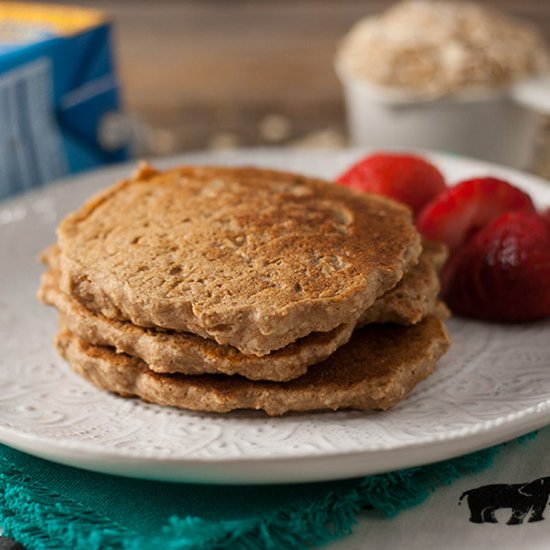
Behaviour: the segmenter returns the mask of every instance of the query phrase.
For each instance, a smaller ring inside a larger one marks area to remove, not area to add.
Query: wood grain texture
[[[339,40],[355,21],[367,14],[381,11],[394,3],[387,0],[263,0],[155,0],[83,0],[80,5],[101,8],[108,12],[115,24],[116,50],[127,108],[148,128],[148,144],[157,154],[213,146],[236,146],[291,143],[308,135],[328,128],[344,134],[344,111],[340,87],[333,69],[333,56]],[[550,42],[550,3],[546,0],[485,0],[480,3],[494,6],[537,23]],[[335,136],[329,132],[328,141]]]

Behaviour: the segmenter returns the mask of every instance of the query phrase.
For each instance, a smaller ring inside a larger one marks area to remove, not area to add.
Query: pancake
[[[326,333],[313,333],[281,349],[264,356],[246,355],[227,345],[219,345],[215,341],[188,333],[179,333],[140,327],[128,322],[111,320],[89,311],[59,290],[53,273],[49,271],[44,274],[38,296],[44,303],[56,307],[61,313],[64,324],[76,335],[93,345],[113,347],[118,353],[125,353],[142,359],[147,362],[151,370],[161,373],[182,373],[189,374],[222,373],[229,375],[237,374],[252,380],[263,380],[286,381],[297,377],[305,373],[309,365],[322,361],[349,340],[354,327],[347,325],[342,325]]]
[[[139,327],[131,323],[112,320],[90,311],[60,290],[58,266],[59,252],[57,247],[52,247],[43,254],[43,260],[50,268],[44,273],[38,295],[41,301],[58,309],[63,316],[65,326],[77,336],[94,345],[115,347],[116,351],[143,359],[153,371],[161,373],[175,373],[196,374],[211,373],[238,374],[253,380],[287,381],[304,374],[309,366],[323,360],[348,341],[353,329],[352,325],[342,325],[326,333],[313,333],[281,349],[264,356],[246,355],[230,346],[221,346],[211,340],[188,333],[165,332]],[[412,324],[418,322],[434,309],[439,288],[436,267],[442,247],[433,245],[424,248],[418,264],[410,269],[396,287],[375,301],[374,305],[362,317],[367,323],[392,322],[402,324]]]
[[[444,325],[438,318],[430,316],[418,324],[407,327],[384,325],[371,326],[355,331],[349,342],[324,361],[308,369],[307,374],[288,382],[249,381],[244,377],[207,374],[193,376],[180,374],[158,374],[149,369],[146,363],[139,359],[117,353],[111,348],[91,345],[62,327],[56,339],[58,350],[76,372],[100,388],[128,397],[135,396],[149,402],[192,410],[223,413],[238,409],[261,409],[271,416],[277,416],[292,411],[309,411],[347,409],[369,410],[376,409],[388,409],[404,398],[416,384],[431,374],[438,358],[448,349],[449,341]]]
[[[446,259],[447,253],[444,245],[423,240],[423,248],[418,264],[409,269],[400,282],[391,290],[375,301],[373,305],[361,314],[357,326],[359,327],[374,323],[392,323],[404,325],[415,324],[434,311],[440,289],[440,284],[438,273]]]
[[[139,326],[189,332],[234,347],[244,354],[266,355],[312,333],[330,331],[342,325],[355,325],[363,312],[401,280],[405,272],[418,261],[421,245],[407,208],[385,198],[357,192],[319,180],[285,172],[253,168],[183,167],[160,174],[145,166],[132,180],[123,181],[95,197],[61,223],[57,233],[61,250],[61,289],[89,310],[116,321],[128,321]]]

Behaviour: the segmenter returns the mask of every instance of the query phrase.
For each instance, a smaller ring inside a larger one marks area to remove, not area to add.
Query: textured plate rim
[[[156,457],[152,454],[133,452],[126,449],[123,454],[101,449],[92,442],[33,435],[0,425],[0,441],[26,452],[63,463],[107,473],[188,482],[187,467],[196,467],[198,471],[193,480],[204,482],[231,482],[240,483],[313,481],[327,479],[334,479],[379,472],[400,467],[407,467],[435,461],[474,451],[542,427],[550,422],[550,398],[515,412],[440,434],[429,435],[398,445],[384,445],[374,449],[362,449],[340,452],[325,451],[321,454],[296,453],[271,459],[260,456],[248,458],[212,458],[190,459],[174,457]],[[196,152],[158,160],[154,163],[162,167],[184,162],[217,162],[230,161],[235,153],[241,161],[243,156],[250,156],[251,162],[256,155],[268,154],[275,158],[286,158],[291,154],[297,157],[319,156],[320,150],[266,149],[248,149],[219,153]],[[60,194],[65,186],[78,184],[79,180],[96,179],[100,173],[107,175],[126,171],[135,166],[134,161],[62,180],[58,183],[6,201],[0,205],[0,226],[4,212],[32,202],[44,195]],[[421,154],[436,161],[442,159],[466,162],[474,168],[505,174],[516,175],[530,186],[550,192],[547,182],[535,176],[506,167],[474,159],[430,151],[416,150]],[[331,462],[336,458],[353,466],[343,472],[327,468],[311,468],[311,473],[301,471],[298,477],[284,470],[292,463],[305,463],[308,467],[315,463]],[[329,155],[364,155],[368,149],[356,149],[330,150]],[[229,467],[238,477],[227,479],[226,475],[217,475],[211,468]],[[397,466],[383,459],[393,453],[406,455],[409,450],[412,455],[399,458]],[[275,464],[277,473],[272,479],[266,479],[262,471]],[[239,470],[253,467],[243,478],[238,476]],[[381,459],[370,463],[366,459],[377,456]],[[177,468],[163,471],[168,464]],[[366,463],[356,464],[363,457]],[[425,450],[425,459],[420,457]]]
[[[451,431],[446,435],[422,439],[396,447],[381,447],[371,450],[358,450],[310,455],[306,454],[272,458],[259,457],[243,458],[209,459],[161,458],[127,453],[123,455],[107,451],[101,451],[85,442],[59,440],[57,445],[51,439],[36,437],[0,426],[0,441],[4,444],[44,459],[66,465],[107,474],[150,480],[215,484],[270,484],[316,482],[351,478],[418,466],[454,458],[495,445],[544,427],[550,422],[550,399],[524,410],[464,429]],[[498,427],[499,432],[492,431]]]

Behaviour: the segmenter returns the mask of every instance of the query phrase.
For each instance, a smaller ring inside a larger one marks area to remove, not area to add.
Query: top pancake
[[[361,314],[382,294],[394,287],[420,255],[421,243],[407,208],[387,199],[356,192],[315,179],[284,172],[252,168],[184,167],[160,173],[146,167],[130,180],[126,180],[101,193],[63,221],[58,230],[61,253],[61,288],[84,306],[111,319],[128,320],[137,325],[191,332],[235,347],[245,354],[265,355],[311,333],[329,331],[342,324],[355,324]]]

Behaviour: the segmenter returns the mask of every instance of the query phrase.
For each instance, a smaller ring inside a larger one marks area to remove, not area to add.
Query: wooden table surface
[[[343,101],[332,63],[338,41],[356,20],[367,14],[380,11],[393,3],[386,0],[163,0],[83,0],[79,4],[103,9],[109,13],[115,25],[116,52],[127,108],[142,125],[145,150],[154,154],[166,154],[192,149],[282,144],[338,145],[344,143],[345,135]],[[485,4],[496,6],[537,23],[550,42],[550,0],[483,0]]]

